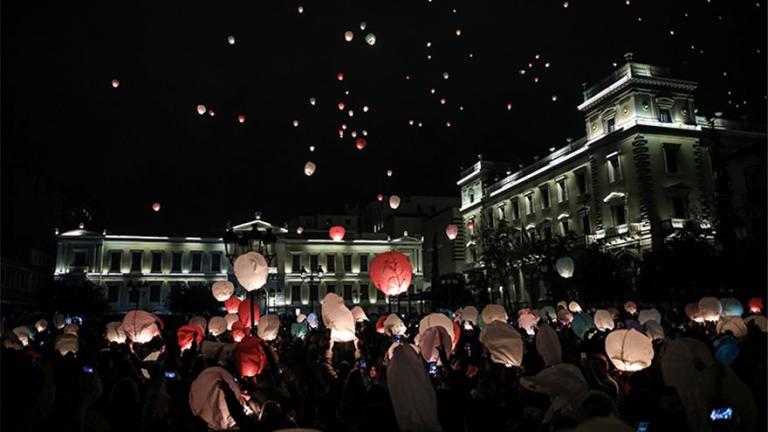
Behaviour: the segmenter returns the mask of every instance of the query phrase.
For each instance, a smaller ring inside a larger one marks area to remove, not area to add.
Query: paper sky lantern
[[[227,326],[228,326],[227,322],[224,317],[219,316],[215,316],[210,319],[208,323],[208,331],[211,335],[215,337],[220,335],[227,331]]]
[[[340,226],[336,225],[338,226],[334,226],[329,229],[329,236],[332,240],[336,241],[340,241],[344,239],[345,233],[346,232],[344,227]]]
[[[718,322],[716,328],[718,333],[723,334],[729,330],[734,336],[739,338],[747,335],[747,329],[746,325],[744,321],[741,317],[737,316],[723,316]]]
[[[602,332],[613,330],[615,325],[613,317],[609,311],[602,309],[600,309],[595,312],[593,319],[596,328]]]
[[[351,42],[352,41],[354,37],[354,33],[351,31],[346,31],[344,34],[344,38],[347,42]]]
[[[365,36],[365,40],[367,44],[371,46],[375,45],[376,41],[376,37],[375,34],[371,33],[369,33]]]
[[[387,170],[386,173],[387,176],[390,177],[393,175],[393,171],[390,169],[391,170]]]
[[[452,240],[456,239],[459,230],[458,225],[454,224],[448,224],[445,231],[448,238],[448,239]]]
[[[298,13],[301,14],[304,12],[304,7],[300,5],[297,8]]]
[[[562,348],[557,334],[550,325],[543,323],[539,328],[535,340],[536,348],[544,361],[545,366],[551,366],[562,362]]]
[[[156,202],[152,204],[152,210],[156,212],[160,212],[159,211],[161,207],[160,203]]]
[[[237,424],[229,412],[224,393],[219,387],[220,383],[224,383],[235,396],[240,397],[241,389],[230,373],[218,366],[205,368],[191,384],[188,398],[191,411],[194,415],[202,419],[210,430],[230,430],[236,428]]]
[[[698,323],[703,323],[704,319],[699,312],[698,302],[694,302],[689,304],[685,306],[685,312],[687,317],[691,320]]]
[[[233,296],[223,302],[226,310],[229,314],[233,314],[238,312],[241,301],[240,298],[236,297],[237,296]]]
[[[198,104],[196,108],[197,111],[199,115],[204,115],[207,110],[206,106],[202,104]]]
[[[489,304],[483,308],[481,315],[483,322],[486,326],[491,323],[495,321],[499,321],[506,322],[508,318],[506,311],[503,306],[496,304]]]
[[[344,303],[344,300],[334,293],[328,293],[324,299],[322,305],[322,316],[324,325],[331,330],[331,339],[335,342],[348,342],[354,340],[355,336],[355,321],[351,312]]]
[[[307,320],[307,316],[305,314],[301,313],[296,317],[296,322],[301,323],[305,322]]]
[[[300,123],[299,120],[295,119],[292,121],[292,125],[295,127],[298,127]]]
[[[233,354],[233,359],[236,367],[240,375],[246,377],[252,377],[260,374],[267,364],[267,359],[261,344],[261,339],[255,336],[248,335],[239,342]]]
[[[468,321],[475,325],[479,324],[478,323],[479,312],[476,307],[469,305],[471,306],[465,306],[461,311],[461,319],[464,321]]]
[[[209,116],[213,117],[214,115],[215,117],[215,113],[214,111],[209,109],[208,112]]]
[[[56,313],[53,318],[53,323],[55,328],[59,330],[63,329],[66,324],[65,322],[65,318],[64,314]]]
[[[653,346],[650,339],[642,333],[634,329],[621,329],[610,332],[605,340],[605,347],[607,355],[616,368],[622,371],[638,371],[646,368],[650,366],[654,355]]]
[[[212,293],[214,297],[217,301],[224,302],[230,298],[231,298],[234,293],[235,289],[234,285],[228,281],[217,281],[212,284],[211,289]]]
[[[698,304],[700,316],[706,321],[717,321],[720,317],[722,313],[722,306],[718,298],[712,297],[705,297],[700,300]]]
[[[136,310],[127,313],[122,322],[122,326],[125,333],[131,341],[139,343],[144,343],[148,342],[158,335],[163,326],[162,321],[155,315],[146,311]]]
[[[423,335],[424,332],[430,328],[438,326],[442,327],[445,331],[446,335],[448,335],[450,339],[448,346],[449,348],[453,346],[454,333],[453,330],[453,322],[445,315],[441,313],[432,313],[421,319],[419,326],[419,336]],[[450,354],[450,349],[446,351]]]
[[[316,170],[316,166],[313,162],[309,161],[305,164],[304,168],[304,172],[306,176],[312,176]]]
[[[19,326],[12,330],[16,336],[23,346],[27,346],[31,337],[31,333],[29,328],[25,326]]]
[[[388,315],[384,314],[386,315],[381,315],[378,319],[375,325],[375,329],[377,333],[384,334],[385,330],[384,323],[388,317]]]
[[[575,334],[582,340],[588,332],[595,327],[592,316],[590,314],[581,312],[574,315],[572,321],[572,329]]]
[[[126,343],[127,336],[124,331],[122,327],[122,322],[118,321],[108,323],[105,327],[105,339],[110,343],[114,342],[119,344]]]
[[[566,256],[558,259],[555,264],[556,269],[559,275],[564,278],[567,279],[572,277],[575,269],[575,263],[573,259]]]
[[[665,337],[665,332],[663,328],[657,321],[653,320],[648,320],[644,326],[646,331],[646,335],[652,340],[663,340]]]
[[[189,320],[188,324],[197,326],[200,329],[203,334],[205,334],[207,326],[207,321],[204,317],[200,316],[195,316]]]
[[[238,122],[242,124],[243,123],[244,123],[246,119],[245,115],[241,114],[240,113],[237,117]]]
[[[76,323],[73,323],[66,325],[62,331],[64,332],[62,333],[68,334],[77,335],[79,331],[79,327]]]
[[[753,323],[764,332],[768,332],[768,320],[765,316],[761,315],[752,315],[744,320],[746,326],[752,323]]]
[[[389,206],[394,210],[396,210],[400,205],[401,201],[400,197],[396,195],[392,195],[389,199]]]
[[[568,303],[568,310],[573,313],[578,313],[582,312],[582,309],[580,305],[575,301],[570,301],[572,302]]]
[[[441,347],[449,357],[452,351],[452,336],[448,334],[444,327],[440,326],[436,326],[422,330],[420,327],[420,333],[418,337],[418,344],[419,350],[424,360],[428,362],[436,362],[441,363],[439,348]]]
[[[365,21],[361,21],[363,22],[360,22],[359,26],[360,30],[365,30],[367,26],[367,23]]]
[[[480,334],[480,342],[491,355],[491,360],[495,363],[499,363],[508,367],[521,365],[523,354],[523,344],[520,334],[511,326],[505,322],[499,320],[486,324]]]
[[[543,318],[544,317],[550,321],[555,321],[557,318],[557,314],[553,306],[545,306],[540,309],[540,314]]]
[[[407,256],[397,251],[391,251],[379,254],[371,261],[369,268],[369,277],[379,291],[381,291],[386,296],[395,296],[407,291],[412,281],[413,268]]]
[[[280,328],[280,320],[278,316],[273,314],[271,315],[266,315],[260,318],[259,324],[257,329],[259,338],[260,338],[266,341],[271,341],[276,339]]]
[[[558,309],[557,314],[557,320],[560,322],[564,324],[569,324],[573,321],[574,317],[574,315],[566,309]]]
[[[357,305],[352,308],[351,310],[355,323],[369,320],[365,312],[361,306]]]
[[[319,325],[319,321],[317,315],[313,312],[307,316],[306,321],[308,325],[311,329],[316,329]]]
[[[740,301],[734,298],[722,298],[721,301],[723,312],[722,311],[723,316],[731,317],[732,316],[741,316],[744,312],[744,308]]]
[[[384,321],[383,326],[385,334],[393,335],[404,335],[407,329],[405,325],[398,315],[393,313],[388,315]]]
[[[4,348],[19,351],[23,350],[23,344],[19,340],[17,336],[11,331],[7,331],[4,336],[3,345]]]
[[[223,317],[226,323],[226,329],[228,330],[232,330],[234,324],[238,322],[239,322],[239,317],[237,313],[229,313]]]
[[[528,313],[521,315],[518,319],[518,323],[519,327],[526,331],[527,335],[534,335],[535,333],[536,324],[538,323],[538,318],[532,314]]]
[[[337,76],[337,80],[342,81],[344,80],[344,74],[342,72],[338,72],[340,73],[337,73],[336,78]]]
[[[251,324],[251,299],[246,299],[241,302],[238,309],[238,312],[240,323],[242,323],[245,328],[250,328]],[[254,304],[253,307],[254,317],[254,321],[255,325],[259,325],[260,316],[260,312],[258,304]]]
[[[111,82],[112,87],[114,88],[118,88],[120,84],[120,81],[117,79],[112,79]]]
[[[367,143],[366,139],[362,138],[358,138],[356,141],[356,148],[360,150],[364,149],[367,145]]]
[[[43,319],[39,319],[35,324],[36,331],[39,333],[46,331],[49,325],[47,320]]]
[[[234,45],[236,41],[234,36],[232,35],[228,35],[227,40],[230,45]]]
[[[633,315],[637,313],[637,306],[635,302],[633,301],[627,301],[624,305],[624,309],[628,314]]]
[[[381,202],[382,200],[383,202],[384,196],[383,194],[377,194],[377,201]]]
[[[755,297],[748,300],[747,304],[750,312],[756,314],[758,314],[762,312],[763,308],[763,299],[758,297]]]
[[[234,267],[234,272],[237,279],[240,284],[245,290],[250,292],[261,288],[266,284],[269,270],[267,262],[263,255],[256,252],[250,252],[241,255],[235,260]]]
[[[183,351],[191,348],[193,341],[196,340],[198,348],[202,342],[204,336],[203,329],[202,331],[198,325],[189,325],[181,326],[177,331],[177,342],[182,352]]]
[[[302,323],[296,322],[298,323],[293,323],[291,326],[291,335],[296,338],[302,338],[307,335],[308,331],[308,327],[306,322],[300,322]]]
[[[55,349],[63,356],[64,356],[70,353],[77,353],[79,346],[78,339],[78,335],[66,334],[62,334],[56,337],[55,344]]]
[[[655,321],[660,324],[662,319],[661,314],[656,309],[652,308],[650,309],[641,310],[638,315],[638,322],[642,325],[651,320]]]
[[[240,342],[246,335],[246,330],[243,328],[234,328],[234,325],[231,334],[232,338],[234,342]]]
[[[304,230],[304,228],[300,226],[296,228],[296,233],[299,235],[303,234]]]

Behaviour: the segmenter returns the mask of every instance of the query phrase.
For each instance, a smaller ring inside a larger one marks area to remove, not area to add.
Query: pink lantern
[[[396,195],[392,195],[389,199],[389,204],[391,209],[396,210],[400,205],[401,201],[400,197]]]
[[[225,301],[224,300],[224,305],[227,312],[231,314],[233,313],[237,313],[238,312],[241,301],[238,297],[233,296]]]
[[[456,238],[458,234],[458,225],[454,224],[448,224],[445,231],[448,238],[448,239],[452,240],[456,239]]]
[[[239,315],[240,323],[246,328],[250,328],[251,324],[251,299],[246,299],[239,304],[238,315]],[[258,325],[260,317],[260,313],[258,305],[254,303],[253,307],[254,315],[254,321],[255,325]]]
[[[196,108],[197,112],[199,115],[203,115],[205,114],[207,110],[206,106],[202,104],[198,104]]]
[[[467,223],[467,227],[469,230],[473,230],[474,228],[474,220],[469,220]]]
[[[233,358],[236,367],[241,376],[248,377],[259,375],[267,364],[267,359],[261,344],[261,339],[256,336],[249,335],[242,339],[238,344],[233,354]]]
[[[538,323],[538,318],[532,314],[528,313],[521,315],[518,319],[518,323],[519,327],[523,329],[530,335],[534,335],[535,333],[536,324]]]
[[[242,124],[243,123],[244,123],[246,119],[245,115],[241,114],[239,114],[237,118],[238,122]]]
[[[337,108],[341,111],[343,111],[344,110],[346,105],[345,106],[344,102],[340,102],[337,104]]]
[[[227,326],[226,330],[232,330],[235,323],[239,322],[239,317],[237,313],[228,313],[228,314],[224,316],[225,321]]]
[[[369,320],[365,312],[361,306],[357,305],[357,306],[352,307],[351,312],[356,323],[357,322],[367,321]]]
[[[377,201],[381,202],[382,200],[383,202],[384,196],[383,194],[377,194]]]
[[[413,268],[407,256],[397,251],[390,251],[376,256],[371,262],[369,268],[369,275],[371,280],[379,291],[383,292],[387,296],[398,295],[407,291],[411,283],[412,279]]]
[[[140,310],[136,310],[127,313],[123,320],[122,326],[125,333],[131,341],[138,343],[144,343],[148,342],[158,335],[163,327],[163,323],[158,317],[151,313]]]
[[[316,166],[314,162],[309,161],[305,164],[304,168],[304,172],[306,176],[312,176],[316,170]]]
[[[256,252],[250,252],[241,255],[235,260],[234,267],[234,272],[237,279],[246,291],[254,291],[261,288],[266,284],[269,270],[267,262],[263,255]]]
[[[191,348],[193,341],[197,340],[197,344],[199,347],[203,339],[203,331],[196,325],[186,325],[181,327],[177,331],[177,342],[181,351],[183,351]]]
[[[337,80],[342,81],[344,80],[344,74],[342,72],[338,72],[336,78],[337,76]]]
[[[160,211],[161,206],[159,202],[154,202],[152,206],[153,211],[158,212]]]
[[[361,150],[365,148],[367,145],[367,143],[366,139],[362,138],[358,138],[356,141],[356,145],[357,149]]]
[[[231,298],[234,293],[235,289],[234,285],[228,281],[217,281],[212,284],[211,289],[212,293],[214,297],[217,301],[223,302]]]
[[[345,231],[344,227],[340,226],[336,225],[338,226],[334,226],[329,229],[329,235],[331,239],[335,241],[339,241],[343,240],[345,235]]]
[[[189,405],[192,413],[206,422],[208,429],[213,430],[232,430],[237,424],[228,409],[225,394],[219,387],[222,382],[231,392],[239,398],[241,393],[241,389],[230,373],[218,366],[205,368],[191,384],[189,392]]]

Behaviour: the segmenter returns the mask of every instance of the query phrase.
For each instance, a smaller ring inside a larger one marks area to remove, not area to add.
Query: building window
[[[181,273],[182,252],[173,252],[172,257],[172,267],[171,272],[174,273]]]
[[[626,210],[623,204],[617,205],[611,205],[611,211],[613,218],[614,226],[620,226],[626,224]]]
[[[140,288],[134,287],[130,289],[129,290],[129,303],[135,304],[138,303],[140,296]]]
[[[607,133],[611,133],[615,131],[616,128],[615,123],[615,118],[608,118],[606,122],[606,127]]]
[[[671,123],[672,121],[671,113],[669,108],[660,108],[659,113],[659,121],[665,123]]]
[[[586,172],[584,169],[579,171],[575,173],[577,192],[580,196],[588,193],[587,185]]]
[[[344,271],[347,272],[351,272],[352,270],[352,255],[350,254],[345,254],[343,257],[343,261]]]
[[[365,302],[369,302],[369,286],[366,284],[361,284],[360,287],[360,301],[361,303]]]
[[[318,267],[319,256],[317,254],[314,254],[310,255],[310,270],[312,271],[316,271]]]
[[[360,256],[360,272],[364,272],[362,273],[368,272],[368,255],[362,254]]]
[[[474,202],[474,189],[470,189],[469,193],[468,194],[469,198],[469,202],[472,203]]]
[[[200,252],[192,252],[192,257],[191,270],[189,270],[193,273],[201,273],[202,271],[202,253]]]
[[[296,303],[300,302],[301,298],[301,285],[292,285],[291,288],[291,301],[292,303]]]
[[[526,200],[526,214],[529,215],[533,214],[535,210],[534,207],[534,199],[533,194],[534,193],[530,192],[525,196]]]
[[[592,231],[591,230],[591,226],[589,214],[588,212],[584,212],[582,216],[582,226],[583,234],[586,235],[590,235]]]
[[[345,302],[352,302],[352,285],[345,284],[344,286],[343,284],[343,298]]]
[[[565,178],[560,178],[556,183],[557,195],[558,203],[562,203],[568,200],[567,183]]]
[[[550,202],[549,189],[548,185],[544,185],[539,187],[540,194],[541,196],[542,208],[549,208],[550,206]]]
[[[527,230],[529,240],[534,243],[537,239],[536,230],[533,228]]]
[[[131,272],[140,272],[141,270],[142,252],[140,251],[135,251],[133,252],[132,253]]]
[[[335,268],[336,258],[335,254],[327,254],[326,257],[326,271],[330,273],[335,273]]]
[[[687,209],[686,200],[682,197],[674,197],[672,199],[673,213],[675,218],[686,219],[687,217]]]
[[[551,224],[548,223],[544,225],[543,230],[544,239],[549,240],[553,239],[552,238],[552,231]]]
[[[310,301],[313,302],[317,302],[318,300],[318,285],[310,285]]]
[[[110,268],[109,273],[121,273],[122,252],[118,251],[114,251],[116,252],[111,252],[110,259]]]
[[[376,292],[376,296],[377,302],[383,302],[385,299],[385,294],[381,291],[377,289]]]
[[[291,271],[294,273],[299,273],[301,270],[301,256],[298,254],[294,254],[291,256],[292,260]]]
[[[119,303],[120,285],[118,284],[108,284],[107,287],[107,302],[110,303]]]
[[[159,303],[161,300],[161,285],[159,284],[152,284],[149,288],[149,302],[152,303]]]
[[[504,206],[500,206],[499,208],[498,206],[499,215],[499,219],[500,221],[504,221],[506,216],[505,213],[505,208]]]
[[[335,285],[336,284],[327,284],[326,287],[326,293],[334,293],[336,292]]]
[[[620,159],[618,154],[616,154],[610,157],[609,157],[607,161],[608,173],[609,182],[612,183],[621,180],[622,178]]]
[[[562,235],[565,236],[569,233],[570,229],[570,224],[569,219],[565,218],[560,221]]]
[[[489,228],[493,228],[494,224],[493,210],[491,209],[487,211],[486,216],[487,224]]]
[[[665,162],[666,172],[669,174],[678,174],[679,172],[679,145],[675,145],[665,144],[664,149]]]
[[[516,220],[520,218],[519,200],[515,197],[512,201],[512,216],[513,220]]]
[[[161,273],[162,271],[162,259],[163,253],[161,252],[152,252],[151,274],[152,273]]]
[[[221,262],[222,254],[220,253],[212,253],[211,258],[212,259],[211,264],[211,271],[215,273],[220,273],[221,271]]]

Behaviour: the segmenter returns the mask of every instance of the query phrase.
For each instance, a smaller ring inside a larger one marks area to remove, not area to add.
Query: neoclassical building
[[[713,136],[719,145],[741,145],[745,142],[765,142],[765,133],[746,130],[736,122],[728,122],[718,118],[708,119],[696,115],[693,93],[697,86],[696,82],[676,78],[665,68],[630,61],[584,92],[584,101],[577,107],[584,115],[586,135],[519,170],[513,171],[505,164],[480,159],[462,174],[457,183],[461,191],[461,212],[469,236],[466,246],[467,266],[476,266],[478,231],[503,221],[517,229],[518,235],[530,238],[546,238],[573,232],[581,242],[589,243],[598,241],[631,264],[691,218],[709,226],[715,216],[713,169],[711,155]],[[525,284],[520,274],[519,284]]]

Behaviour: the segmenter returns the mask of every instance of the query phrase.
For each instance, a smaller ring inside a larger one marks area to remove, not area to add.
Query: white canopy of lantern
[[[653,320],[648,320],[644,325],[646,332],[647,336],[653,340],[663,340],[665,337],[665,332],[663,328],[657,321]]]
[[[518,326],[524,330],[525,330],[528,335],[534,335],[535,333],[536,326],[538,322],[539,318],[531,313],[524,313],[518,317]]]
[[[495,321],[501,321],[506,323],[508,317],[506,311],[503,306],[495,304],[489,304],[483,308],[481,315],[483,322],[486,326],[491,323]]]
[[[549,324],[543,323],[545,324],[540,325],[535,340],[537,350],[543,359],[545,366],[549,366],[562,363],[562,348],[558,337],[556,333]]]
[[[699,311],[699,315],[706,321],[713,322],[719,320],[722,313],[722,306],[719,299],[712,297],[704,297],[699,301],[698,305]]]
[[[367,321],[369,320],[362,307],[358,305],[357,305],[352,308],[351,312],[356,323],[357,322]]]
[[[398,315],[393,313],[388,316],[385,320],[383,326],[385,334],[393,335],[404,335],[407,329],[405,325]]]
[[[31,332],[29,328],[25,326],[18,326],[12,330],[16,336],[23,346],[27,346],[31,337]]]
[[[578,302],[574,301],[571,301],[568,305],[568,310],[572,313],[576,314],[577,313],[581,313],[582,309]]]
[[[737,316],[724,316],[717,322],[716,329],[719,334],[722,334],[729,331],[736,337],[743,337],[747,335],[747,327],[744,321],[741,317]]]
[[[256,252],[249,252],[239,256],[235,261],[234,266],[234,272],[237,279],[240,284],[245,290],[250,292],[261,288],[266,284],[268,276],[269,270],[267,262],[263,255]]]
[[[325,326],[331,330],[331,339],[335,342],[348,342],[355,339],[355,323],[354,318],[351,312],[346,306],[341,298],[334,293],[328,293],[324,299],[322,305],[322,316]]]
[[[575,269],[575,263],[572,258],[568,257],[562,257],[557,260],[555,264],[556,270],[561,277],[567,279],[572,277]]]
[[[55,341],[55,348],[63,357],[69,353],[77,353],[79,347],[77,335],[69,334],[64,334],[58,335]]]
[[[651,320],[655,321],[660,325],[662,320],[661,315],[658,310],[652,308],[650,309],[645,309],[640,311],[638,315],[638,322],[642,325]]]
[[[622,371],[638,371],[649,367],[653,359],[654,354],[652,342],[646,335],[634,329],[621,329],[610,332],[605,340],[605,347],[607,355],[616,368]]]
[[[214,316],[209,320],[208,325],[208,331],[211,335],[215,337],[220,335],[227,331],[227,322],[224,317],[218,316]]]
[[[423,331],[420,328],[420,332],[417,338],[417,345],[424,360],[428,362],[436,362],[442,364],[440,356],[439,349],[445,350],[446,356],[450,356],[452,349],[452,339],[450,335],[443,326],[435,325]]]
[[[419,334],[416,340],[418,346],[419,344],[419,339],[424,332],[430,328],[438,326],[442,327],[446,332],[450,339],[450,343],[448,353],[451,353],[450,347],[452,346],[454,337],[453,330],[453,322],[445,315],[441,313],[432,313],[422,318],[419,324]]]
[[[158,327],[159,320],[154,314],[140,310],[128,312],[124,318],[122,324],[123,330],[130,340],[137,343],[145,343],[150,341],[156,336],[160,334],[160,330]]]
[[[437,414],[437,401],[435,391],[421,359],[417,353],[407,345],[393,344],[395,347],[392,352],[391,359],[387,367],[387,384],[392,405],[399,428],[404,431],[437,432],[442,431]]]
[[[41,319],[37,321],[36,320],[35,327],[38,333],[46,331],[49,325],[47,320],[43,319]]]
[[[614,320],[612,314],[608,311],[604,309],[600,309],[595,312],[593,319],[596,328],[602,332],[613,330],[615,325]]]
[[[494,320],[490,324],[486,324],[480,334],[480,342],[490,353],[492,362],[503,364],[508,367],[513,366],[520,366],[522,362],[523,350],[523,344],[520,334],[511,326],[504,321],[498,320]]]
[[[111,343],[114,342],[120,344],[125,343],[127,337],[125,332],[122,327],[122,322],[118,321],[108,323],[105,327],[105,339]]]
[[[230,298],[234,294],[235,290],[234,284],[228,281],[217,281],[212,284],[211,289],[212,293],[214,297],[217,301],[223,302]]]
[[[240,399],[241,389],[230,373],[220,367],[215,366],[204,369],[191,384],[189,394],[189,403],[192,413],[204,420],[210,429],[217,430],[227,430],[235,428],[237,424],[229,412],[224,393],[219,387],[221,381]]]
[[[628,314],[633,315],[637,313],[637,306],[635,302],[633,301],[626,301],[624,305],[624,309]]]
[[[191,325],[197,326],[201,330],[202,334],[206,333],[207,326],[207,322],[205,318],[201,316],[195,316],[189,320],[188,324]]]
[[[227,330],[231,330],[233,325],[237,322],[239,321],[239,315],[236,313],[230,313],[224,316],[225,323],[226,321]]]
[[[266,341],[271,341],[276,339],[279,331],[281,322],[278,316],[273,314],[261,316],[258,326],[257,330],[258,336],[262,339]]]
[[[578,409],[579,404],[589,389],[588,384],[581,371],[577,366],[566,363],[562,363],[546,368],[534,376],[528,376],[520,378],[520,386],[530,391],[544,394],[550,397],[552,401],[549,409],[544,418],[544,422],[549,422],[556,412],[564,413],[569,411]]]

